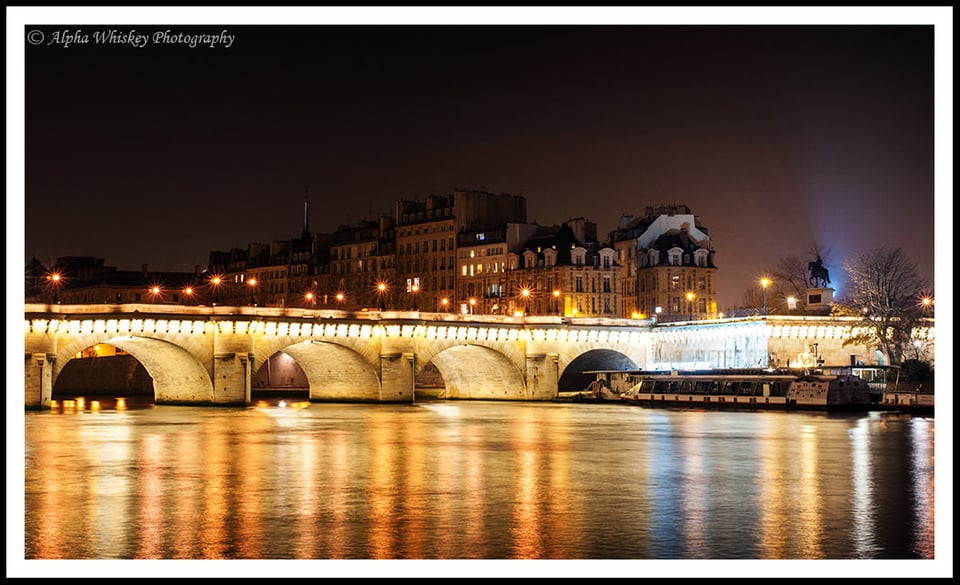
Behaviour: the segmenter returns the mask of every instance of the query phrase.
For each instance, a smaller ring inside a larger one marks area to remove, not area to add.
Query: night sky
[[[843,295],[842,261],[855,250],[901,245],[926,279],[934,277],[934,26],[924,25],[468,25],[159,26],[149,24],[26,26],[45,35],[38,46],[25,42],[25,131],[24,260],[35,256],[49,266],[59,256],[95,256],[118,268],[186,271],[207,263],[209,252],[299,236],[306,192],[310,198],[310,229],[322,232],[394,211],[394,201],[469,188],[525,195],[529,221],[555,225],[575,216],[594,220],[602,237],[614,228],[621,214],[642,214],[646,205],[687,204],[708,229],[715,245],[720,309],[732,306],[784,255],[805,257],[812,241],[821,244],[838,295]],[[148,42],[145,47],[96,41],[94,32],[233,34],[231,47]],[[87,44],[51,42],[63,30],[88,35]]]

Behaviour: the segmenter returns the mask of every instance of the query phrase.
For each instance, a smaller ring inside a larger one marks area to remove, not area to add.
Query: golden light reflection
[[[294,479],[291,483],[297,486],[297,490],[290,490],[289,495],[292,500],[291,505],[296,514],[295,518],[297,527],[293,544],[294,558],[305,559],[317,558],[317,548],[321,533],[316,526],[316,516],[321,504],[321,497],[326,496],[318,484],[318,478],[322,476],[322,469],[318,467],[319,447],[313,438],[300,434],[292,448],[292,466],[291,475]]]
[[[801,540],[800,547],[802,558],[811,559],[817,559],[824,558],[824,552],[822,548],[823,537],[822,496],[820,492],[818,471],[819,465],[818,452],[819,448],[816,428],[810,425],[806,425],[801,428],[800,447],[800,458],[801,474],[799,480],[800,491],[799,496],[801,525],[805,527],[800,536]]]
[[[758,503],[760,514],[760,547],[763,552],[761,559],[785,559],[789,537],[787,517],[790,509],[790,491],[782,490],[782,486],[791,484],[786,463],[792,460],[792,441],[780,439],[783,418],[766,416],[762,418],[766,425],[759,434],[767,439],[758,443],[760,461],[756,483],[759,487]]]
[[[175,506],[168,506],[167,512],[176,526],[195,526],[198,518],[207,518],[203,509],[204,499],[195,495],[203,493],[203,475],[194,473],[179,473],[173,477],[173,493],[178,495]],[[173,549],[170,556],[175,559],[204,558],[204,541],[201,540],[199,530],[178,531],[178,537],[167,544]],[[199,430],[193,430],[179,433],[172,439],[172,453],[167,457],[176,461],[193,461],[197,456],[196,445],[202,443],[203,432]],[[204,456],[211,451],[215,453],[219,447],[216,443],[208,442],[204,451]],[[198,464],[205,466],[205,461]]]
[[[396,442],[391,435],[395,426],[391,424],[378,424],[374,419],[370,433],[371,445],[370,470],[371,492],[369,506],[369,522],[370,526],[368,538],[371,559],[387,559],[394,558],[397,536],[394,521],[396,516],[393,512],[401,490],[397,490],[396,465],[397,455]]]
[[[141,443],[136,462],[140,471],[137,491],[139,499],[139,530],[134,539],[137,544],[134,559],[163,559],[164,539],[163,512],[165,508],[163,493],[165,463],[163,455],[164,436],[156,433],[145,435]]]
[[[350,482],[352,466],[349,454],[350,448],[350,436],[342,431],[330,434],[324,446],[324,467],[329,488],[326,497],[328,514],[323,525],[324,546],[328,553],[328,559],[345,559],[349,551],[350,518],[350,503],[352,495],[350,487]]]
[[[79,506],[63,507],[64,494],[76,498],[82,498],[82,494],[74,493],[73,489],[76,485],[72,480],[70,472],[62,465],[27,465],[25,477],[27,484],[33,486],[33,499],[27,507],[32,517],[27,520],[34,524],[36,534],[32,540],[32,551],[28,551],[27,558],[50,559],[65,559],[68,551],[72,551],[74,546],[71,540],[71,527],[82,519]],[[56,448],[65,438],[59,425],[51,425],[45,432],[50,440],[38,442],[33,457],[38,461],[53,461],[60,455]]]
[[[123,397],[117,397],[116,400],[115,409],[118,410],[124,410],[127,408],[126,399]]]
[[[402,436],[401,443],[409,447],[402,452],[402,463],[405,481],[401,483],[404,496],[400,504],[404,511],[403,515],[404,521],[401,527],[402,557],[415,559],[426,558],[426,548],[428,533],[425,523],[426,511],[433,503],[428,501],[426,494],[432,493],[427,479],[435,477],[427,463],[427,445],[420,439],[429,433],[422,420],[415,419],[402,426]],[[442,498],[441,501],[448,500],[452,498]],[[441,515],[441,522],[445,521]]]
[[[539,472],[543,465],[539,442],[538,429],[539,423],[528,416],[517,419],[514,425],[514,442],[517,446],[518,455],[516,474],[515,498],[513,508],[514,525],[511,530],[514,540],[512,557],[518,559],[542,559],[543,550],[542,507],[547,496],[539,490],[540,479]]]
[[[240,447],[224,442],[209,458],[205,467],[204,492],[207,501],[206,513],[221,520],[207,527],[204,538],[204,542],[238,542],[237,552],[241,558],[253,559],[261,558],[266,539],[265,515],[275,513],[270,506],[276,505],[274,499],[264,497],[280,487],[270,480],[270,475],[266,470],[278,465],[271,442],[253,441]],[[252,437],[267,436],[275,432],[274,419],[267,415],[260,417],[252,417],[245,426],[244,431]],[[230,474],[239,475],[239,491],[233,498],[228,499],[228,488]],[[234,512],[239,526],[228,528],[222,520]],[[216,550],[217,555],[227,552]],[[209,558],[226,558],[211,555]]]

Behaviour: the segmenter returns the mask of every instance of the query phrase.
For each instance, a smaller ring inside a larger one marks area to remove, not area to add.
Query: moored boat
[[[597,400],[617,399],[630,404],[654,406],[715,407],[720,408],[753,409],[869,410],[878,407],[882,393],[877,387],[847,367],[822,367],[809,371],[767,369],[747,370],[720,370],[691,372],[611,371],[591,371],[598,377],[584,394]]]

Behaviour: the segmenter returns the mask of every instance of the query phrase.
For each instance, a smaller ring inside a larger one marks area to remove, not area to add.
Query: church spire
[[[311,233],[309,225],[309,212],[308,208],[309,202],[309,194],[308,189],[305,189],[304,209],[303,224],[303,228],[301,236],[303,238],[308,239],[311,237]]]

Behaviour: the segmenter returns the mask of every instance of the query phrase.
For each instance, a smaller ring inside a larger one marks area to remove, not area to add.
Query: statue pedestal
[[[833,303],[833,295],[836,289],[830,288],[808,288],[806,292],[806,308],[809,310],[828,310]]]

